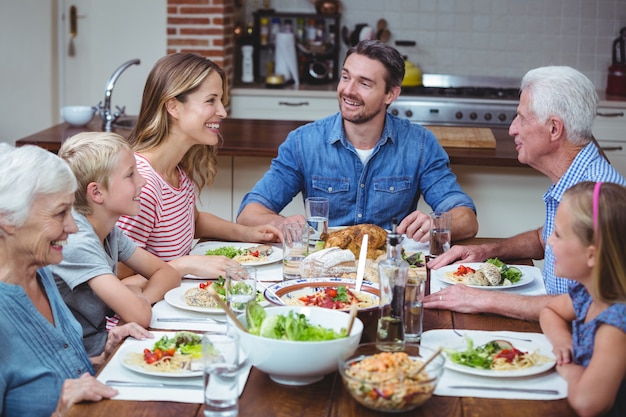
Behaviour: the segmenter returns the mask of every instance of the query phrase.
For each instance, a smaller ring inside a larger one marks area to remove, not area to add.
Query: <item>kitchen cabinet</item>
[[[611,163],[622,175],[626,177],[626,102],[601,102],[596,119],[594,124],[593,133]]]
[[[228,117],[240,119],[287,120],[312,121],[326,117],[338,111],[338,105],[335,86],[329,86],[319,90],[294,88],[284,89],[250,88],[232,88],[231,93],[231,111]]]

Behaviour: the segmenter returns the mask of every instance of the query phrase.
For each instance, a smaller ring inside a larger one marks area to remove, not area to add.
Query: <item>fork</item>
[[[498,337],[511,339],[528,342],[532,342],[532,340],[530,339],[522,338],[513,336],[495,335],[494,336],[494,337]],[[455,334],[461,337],[464,337],[464,335],[459,332],[455,329],[454,328],[452,329]]]

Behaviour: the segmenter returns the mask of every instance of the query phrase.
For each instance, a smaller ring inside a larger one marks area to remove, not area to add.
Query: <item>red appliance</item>
[[[606,94],[613,96],[626,96],[626,26],[620,30],[620,36],[613,42],[612,57],[612,65],[609,67],[608,72]]]

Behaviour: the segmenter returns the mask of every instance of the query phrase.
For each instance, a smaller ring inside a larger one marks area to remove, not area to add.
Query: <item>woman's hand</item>
[[[90,374],[86,373],[79,378],[65,380],[62,388],[60,397],[55,412],[51,417],[61,417],[65,416],[73,405],[82,401],[99,401],[105,398],[110,398],[118,394],[117,390],[102,383]]]
[[[248,242],[260,243],[264,243],[279,242],[281,238],[281,234],[280,230],[276,227],[272,225],[266,224],[267,225],[252,226],[248,226],[246,232],[246,238],[242,240]]]

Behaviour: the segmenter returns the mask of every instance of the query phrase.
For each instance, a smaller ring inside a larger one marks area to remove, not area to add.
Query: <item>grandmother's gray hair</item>
[[[0,223],[16,227],[22,226],[28,217],[34,200],[37,196],[63,192],[74,193],[77,186],[75,177],[68,165],[56,155],[38,146],[30,145],[19,147],[14,147],[6,143],[0,143]],[[0,229],[0,235],[4,233]]]
[[[546,66],[531,70],[522,78],[520,91],[527,91],[530,96],[530,109],[540,122],[544,122],[551,116],[559,117],[562,121],[569,141],[576,146],[584,146],[592,140],[592,129],[596,114],[599,99],[594,85],[585,75],[573,68],[566,66]]]

